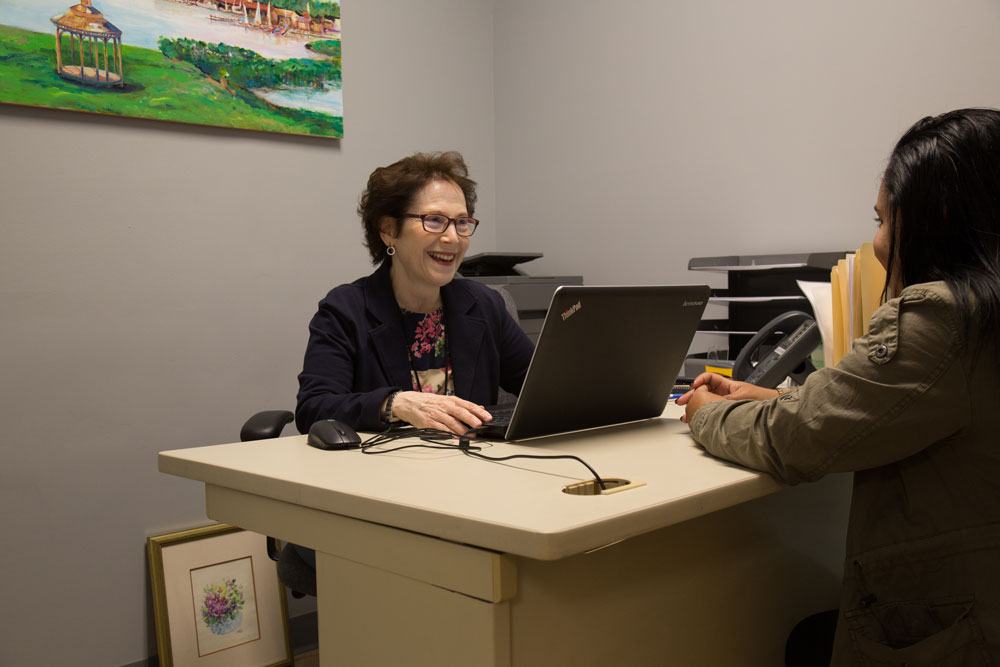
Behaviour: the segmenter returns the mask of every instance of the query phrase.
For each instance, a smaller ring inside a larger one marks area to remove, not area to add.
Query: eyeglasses
[[[439,214],[426,214],[422,215],[414,214],[405,214],[405,217],[420,218],[424,230],[430,233],[444,233],[447,229],[450,223],[454,222],[456,232],[459,236],[468,237],[473,235],[480,221],[470,217],[452,218]]]

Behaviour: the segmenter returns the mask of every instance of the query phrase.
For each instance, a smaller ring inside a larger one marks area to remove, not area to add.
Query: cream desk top
[[[686,425],[678,420],[683,409],[671,403],[659,419],[517,443],[487,443],[481,453],[492,456],[515,454],[574,454],[589,463],[602,477],[621,478],[646,484],[606,495],[586,496],[563,493],[564,486],[591,478],[586,468],[576,461],[517,459],[502,463],[480,460],[455,451],[412,449],[374,456],[355,451],[324,451],[307,446],[305,436],[160,452],[159,471],[222,487],[449,540],[541,560],[553,560],[588,551],[779,491],[784,486],[764,475],[712,458],[693,442]]]

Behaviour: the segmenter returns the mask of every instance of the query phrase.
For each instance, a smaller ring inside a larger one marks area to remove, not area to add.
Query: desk
[[[304,436],[163,452],[159,456],[160,471],[205,482],[208,517],[316,549],[321,666],[453,665],[468,666],[603,665],[780,666],[787,632],[803,615],[836,606],[849,492],[847,477],[835,477],[814,485],[786,489],[771,478],[714,459],[694,444],[672,404],[660,419],[517,444],[493,443],[484,453],[571,453],[582,457],[603,476],[643,481],[646,485],[605,496],[576,496],[562,493],[564,485],[587,479],[587,470],[574,461],[517,460],[498,465],[449,451],[411,450],[371,457],[357,451],[327,452],[306,446]]]

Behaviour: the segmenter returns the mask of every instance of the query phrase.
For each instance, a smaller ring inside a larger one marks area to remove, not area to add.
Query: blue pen
[[[685,394],[691,388],[689,383],[678,383],[673,386],[670,394],[668,400],[674,400]]]

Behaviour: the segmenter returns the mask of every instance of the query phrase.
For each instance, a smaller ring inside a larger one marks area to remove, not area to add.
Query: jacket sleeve
[[[500,377],[499,384],[505,391],[518,396],[522,387],[534,350],[534,345],[522,329],[506,309],[501,296],[497,294],[497,298],[501,299],[499,336],[500,346]]]
[[[943,290],[909,288],[902,296],[882,306],[871,319],[868,335],[856,340],[850,354],[835,367],[818,370],[800,387],[767,401],[716,401],[699,408],[690,423],[694,439],[714,455],[760,470],[788,483],[814,480],[829,472],[854,471],[877,467],[907,458],[963,429],[970,421],[969,395],[963,359],[964,344],[957,308]]]
[[[298,375],[299,387],[295,417],[298,430],[305,434],[316,420],[332,418],[344,422],[359,430],[382,430],[389,425],[379,417],[382,402],[389,393],[400,388],[391,386],[379,386],[373,389],[359,391],[355,389],[361,383],[372,385],[371,378],[358,378],[359,370],[356,361],[372,353],[367,344],[367,329],[362,330],[366,321],[362,310],[353,315],[336,305],[328,298],[321,303],[309,326],[310,335],[305,354],[302,372]]]

